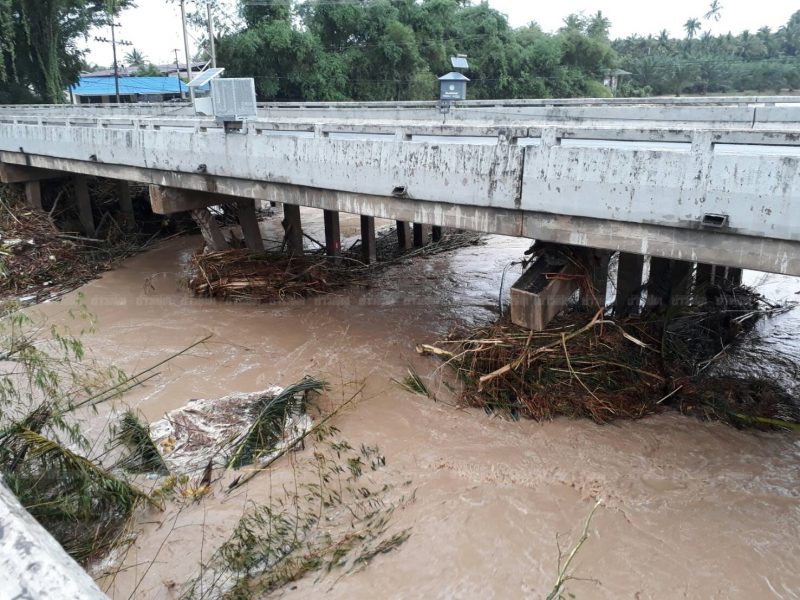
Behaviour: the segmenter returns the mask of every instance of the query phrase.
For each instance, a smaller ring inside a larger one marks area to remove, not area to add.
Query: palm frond
[[[326,382],[312,377],[305,377],[300,381],[288,387],[275,396],[266,396],[254,406],[255,417],[247,431],[234,441],[234,446],[227,464],[228,468],[239,468],[253,463],[260,456],[274,449],[283,437],[287,417],[304,412],[308,394],[324,390],[327,386]]]
[[[150,435],[150,428],[131,410],[127,410],[121,417],[114,433],[113,446],[122,446],[127,450],[119,460],[116,466],[134,473],[156,473],[162,475],[169,475],[169,470]]]

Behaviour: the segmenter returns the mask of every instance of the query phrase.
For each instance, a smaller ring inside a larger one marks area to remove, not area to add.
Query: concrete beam
[[[414,222],[413,225],[413,243],[414,247],[421,247],[427,244],[431,231],[431,226],[426,224]]]
[[[396,225],[398,240],[398,244],[401,250],[407,250],[413,247],[413,242],[411,232],[411,224],[407,221],[401,221],[396,221]]]
[[[242,199],[237,202],[237,213],[238,219],[247,248],[254,252],[264,252],[264,246],[262,237],[255,208],[255,200]]]
[[[324,210],[323,220],[324,219],[325,238],[326,252],[328,256],[338,256],[341,252],[341,239],[339,215],[338,211]]]
[[[377,253],[375,229],[375,221],[374,217],[362,215],[360,218],[361,230],[361,239],[362,259],[365,263],[369,264],[377,262]]]
[[[302,255],[304,250],[303,245],[303,237],[301,221],[300,209],[299,205],[283,203],[284,218],[282,223],[285,233],[285,242],[288,252],[292,255]]]
[[[558,215],[532,210],[515,210],[485,206],[473,206],[357,193],[289,184],[196,174],[4,151],[0,151],[0,160],[66,171],[200,191],[211,191],[231,196],[254,198],[395,220],[424,222],[445,227],[536,239],[552,242],[716,264],[729,264],[737,267],[775,273],[800,276],[800,242],[748,236],[729,231],[686,229],[647,223]]]
[[[216,193],[152,185],[149,188],[151,207],[155,214],[167,215],[182,212],[189,212],[231,202],[236,202],[236,198],[228,198]]]
[[[216,220],[207,208],[200,208],[190,211],[193,219],[199,227],[208,247],[213,251],[228,250],[229,246]]]
[[[620,252],[618,262],[616,294],[614,313],[619,317],[623,317],[633,314],[638,313],[641,303],[644,255]]]
[[[29,181],[24,184],[26,200],[29,207],[35,210],[42,210],[43,207],[42,202],[42,197],[41,182],[37,180],[38,181]]]
[[[95,224],[90,194],[88,188],[88,182],[86,176],[74,176],[73,181],[75,193],[75,197],[78,209],[80,223],[85,234],[91,237],[95,235]]]
[[[20,183],[37,182],[43,180],[68,176],[70,174],[67,173],[27,166],[10,163],[0,162],[0,183]]]

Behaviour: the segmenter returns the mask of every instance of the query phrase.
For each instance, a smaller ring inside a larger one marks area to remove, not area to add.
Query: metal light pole
[[[187,27],[185,5],[185,0],[181,0],[180,3],[182,23],[183,28],[184,48],[186,57],[187,81],[191,81],[192,77],[191,60],[189,52],[189,47]],[[193,105],[195,98],[193,88],[189,88],[190,98]]]
[[[210,45],[211,63],[211,68],[217,68],[215,47],[214,30],[213,18],[212,13],[212,3],[208,1],[207,6],[207,10],[208,32]]]

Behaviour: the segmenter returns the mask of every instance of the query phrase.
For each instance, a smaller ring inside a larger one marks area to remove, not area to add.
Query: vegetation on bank
[[[283,0],[256,2],[239,0],[237,16],[230,15],[227,6],[215,3],[218,60],[230,77],[254,77],[260,100],[412,100],[436,98],[437,77],[451,70],[449,57],[457,52],[469,55],[470,98],[598,97],[612,94],[602,83],[609,69],[620,68],[632,74],[623,78],[618,94],[632,96],[748,92],[775,92],[800,89],[800,10],[775,32],[766,27],[736,34],[711,32],[725,8],[713,1],[705,14],[687,15],[685,38],[677,39],[665,30],[655,35],[633,35],[625,39],[609,39],[611,23],[602,13],[566,15],[563,26],[554,33],[545,32],[534,22],[519,28],[511,27],[506,16],[486,3],[463,0],[373,0],[338,2]],[[132,5],[128,0],[0,0],[0,102],[64,102],[66,86],[76,82],[84,63],[76,42],[93,27],[107,23],[111,15]],[[206,2],[188,2],[195,26],[205,27]],[[152,71],[141,52],[122,57],[126,64]],[[200,58],[206,56],[207,39],[201,42]]]

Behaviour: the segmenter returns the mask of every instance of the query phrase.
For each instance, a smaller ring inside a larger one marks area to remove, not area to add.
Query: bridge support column
[[[726,278],[731,284],[737,286],[742,284],[743,269],[739,268],[728,267],[726,273]]]
[[[339,215],[338,211],[328,210],[324,210],[324,220],[326,253],[330,256],[338,256],[341,252],[341,240]]]
[[[396,225],[398,240],[398,244],[401,250],[409,250],[412,246],[411,226],[409,222],[405,221],[396,221]]]
[[[695,289],[696,289],[712,284],[715,278],[715,269],[714,265],[703,263],[697,263],[695,279]]]
[[[660,257],[651,257],[650,264],[650,271],[647,288],[648,297],[647,305],[651,307],[674,304],[686,305],[689,300],[689,290],[691,286],[691,279],[692,263],[685,261],[668,259]]]
[[[237,206],[237,213],[238,219],[247,248],[254,252],[264,252],[264,246],[259,226],[255,208],[255,200],[249,199],[243,199],[238,201]]]
[[[284,218],[282,223],[285,233],[285,241],[288,251],[291,255],[303,255],[303,236],[301,224],[300,208],[299,205],[289,204],[283,203]]]
[[[650,267],[647,285],[647,296],[646,303],[647,307],[651,308],[667,304],[669,304],[671,294],[670,271],[670,260],[665,258],[650,256]]]
[[[37,180],[38,181],[29,181],[24,184],[25,190],[26,200],[29,207],[35,210],[42,210],[42,200],[41,181]]]
[[[684,306],[688,306],[691,301],[690,293],[692,285],[692,277],[693,263],[687,261],[677,260],[672,260],[670,265],[671,269],[670,274],[670,293],[671,291],[670,303],[674,305]]]
[[[431,226],[419,223],[413,223],[413,243],[415,247],[421,247],[425,245],[429,236],[430,232],[430,227]]]
[[[365,263],[369,264],[377,262],[377,253],[375,229],[375,221],[374,217],[370,216],[361,215],[360,219],[361,229],[361,236],[362,258]]]
[[[619,252],[615,305],[614,314],[619,317],[623,317],[639,312],[641,301],[644,255]]]
[[[190,214],[199,227],[208,247],[214,251],[226,250],[229,247],[221,230],[216,220],[207,208],[193,209]]]
[[[431,230],[432,232],[432,240],[433,242],[437,242],[441,241],[443,234],[443,228],[440,226],[432,226]]]
[[[608,270],[611,253],[607,251],[588,248],[575,248],[575,255],[579,264],[586,271],[588,278],[588,285],[592,289],[582,289],[580,300],[582,305],[597,310],[604,307],[607,293],[608,279]]]
[[[80,222],[85,234],[91,236],[95,236],[95,225],[91,200],[88,188],[88,181],[86,177],[78,175],[73,177],[73,181]]]
[[[130,187],[128,181],[122,180],[117,180],[116,185],[117,194],[120,210],[124,219],[124,228],[129,231],[133,230],[135,227],[135,218],[130,193]]]

